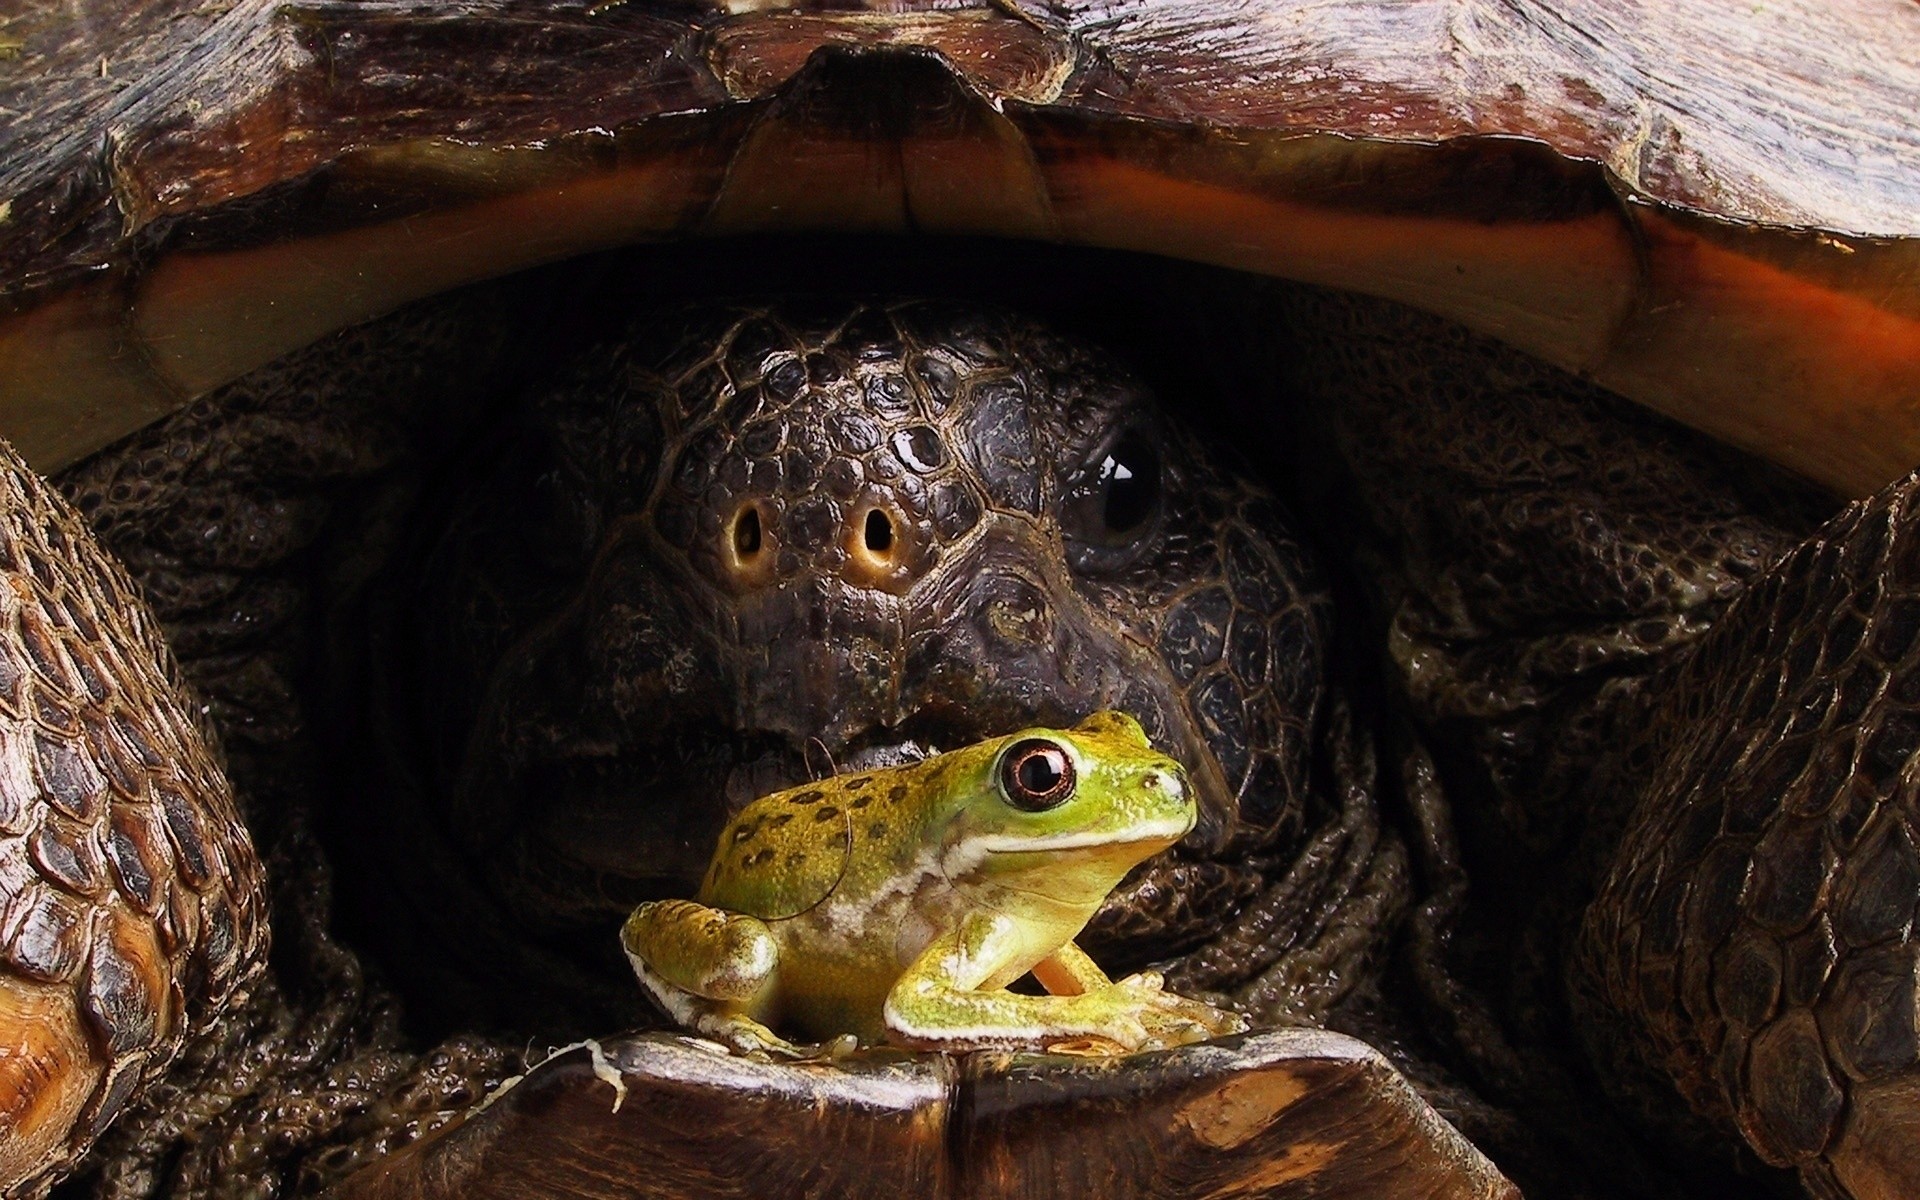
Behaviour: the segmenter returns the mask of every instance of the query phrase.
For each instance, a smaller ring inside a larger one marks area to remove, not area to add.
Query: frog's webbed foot
[[[737,1054],[758,1060],[799,1062],[830,1060],[842,1052],[838,1042],[815,1044],[794,1043],[782,1038],[766,1026],[744,1014],[717,1008],[711,1011],[698,1013],[687,1024],[694,1032],[718,1042]]]
[[[1161,973],[1148,970],[1091,993],[1090,997],[1110,1013],[1111,1027],[1102,1035],[1127,1051],[1162,1050],[1245,1032],[1250,1026],[1242,1015],[1166,991]]]
[[[622,946],[638,979],[655,1002],[678,1026],[719,1042],[740,1055],[765,1059],[802,1060],[830,1057],[831,1047],[798,1045],[780,1037],[754,1017],[755,1005],[773,981],[778,949],[764,921],[685,900],[665,900],[638,905],[621,930]]]
[[[1164,990],[1164,978],[1158,971],[1146,971],[1117,982],[1113,988],[1139,1003],[1135,1016],[1147,1036],[1136,1049],[1164,1049],[1246,1032],[1251,1027],[1246,1018],[1238,1013]]]
[[[1243,1015],[1166,991],[1164,976],[1158,971],[1141,972],[1115,983],[1074,943],[1065,944],[1035,968],[1035,977],[1054,995],[1090,994],[1113,1011],[1117,1025],[1110,1033],[1049,1043],[1049,1049],[1082,1055],[1164,1049],[1245,1032],[1251,1027]]]
[[[1007,918],[988,915],[970,918],[959,930],[933,943],[895,985],[885,1007],[890,1040],[907,1047],[950,1050],[1044,1047],[1060,1052],[1087,1055],[1166,1049],[1246,1030],[1244,1018],[1166,991],[1160,974],[1148,971],[1114,984],[1077,946],[1067,943],[1032,968],[1034,977],[1052,994],[1041,997],[1018,995],[984,985],[1005,962],[995,952],[1018,943],[1018,932]]]

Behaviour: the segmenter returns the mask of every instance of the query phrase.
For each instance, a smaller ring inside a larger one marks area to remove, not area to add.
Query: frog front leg
[[[1245,1030],[1241,1017],[1162,991],[1158,973],[1147,973],[1114,983],[1071,941],[1034,962],[1030,935],[1024,923],[1000,914],[975,914],[928,946],[900,977],[885,999],[884,1020],[892,1041],[911,1048],[951,1050],[1035,1047],[1070,1042],[1106,1042],[1128,1051],[1169,1048]],[[1003,987],[1030,967],[1053,995],[1029,996],[1006,992]]]
[[[1154,1012],[1150,1020],[1172,1019],[1175,1023],[1187,1022],[1208,1029],[1207,1037],[1218,1037],[1247,1031],[1248,1022],[1238,1014],[1164,990],[1164,975],[1157,971],[1139,972],[1115,984],[1075,942],[1067,942],[1031,969],[1035,978],[1051,995],[1064,996],[1092,993],[1113,987],[1147,998]],[[1185,1044],[1178,1040],[1164,1044]]]
[[[665,900],[640,904],[623,925],[620,940],[637,977],[662,1010],[682,1027],[711,1037],[742,1053],[764,1053],[784,1057],[806,1057],[810,1051],[781,1039],[757,1019],[765,1014],[778,966],[778,945],[763,920],[685,900]]]

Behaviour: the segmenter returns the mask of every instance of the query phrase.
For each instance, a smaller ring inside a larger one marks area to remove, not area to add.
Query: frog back
[[[913,766],[833,777],[766,796],[745,807],[724,830],[699,895],[703,903],[773,921],[798,916],[820,905],[847,879],[858,852],[872,853],[872,830],[884,811],[896,808],[913,790]]]

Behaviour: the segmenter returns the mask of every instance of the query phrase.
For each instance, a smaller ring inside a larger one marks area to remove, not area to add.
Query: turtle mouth
[[[915,712],[897,724],[872,724],[837,742],[783,731],[729,729],[714,723],[659,729],[646,745],[628,746],[614,761],[574,756],[535,773],[549,796],[562,798],[539,809],[530,846],[536,869],[526,871],[524,857],[512,873],[520,884],[535,885],[528,919],[563,914],[562,923],[600,931],[607,917],[643,900],[693,895],[724,825],[747,805],[771,793],[838,776],[897,767],[1033,726],[1073,724],[1073,714],[1002,712],[990,718],[951,708]],[[1191,822],[1129,872],[1126,885],[1138,885],[1172,863],[1191,828]],[[1170,946],[1128,947],[1136,938],[1122,934],[1109,949],[1134,966],[1166,956]],[[644,804],[645,797],[674,796],[671,805]],[[1127,906],[1122,887],[1108,906]]]

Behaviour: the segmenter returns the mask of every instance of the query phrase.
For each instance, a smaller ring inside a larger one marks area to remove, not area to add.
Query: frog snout
[[[1176,766],[1150,767],[1143,771],[1139,779],[1139,788],[1146,798],[1145,802],[1147,809],[1172,817],[1183,817],[1190,822],[1197,817],[1197,808],[1190,783],[1184,770]]]

